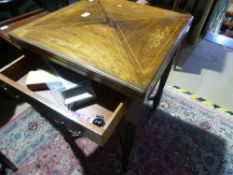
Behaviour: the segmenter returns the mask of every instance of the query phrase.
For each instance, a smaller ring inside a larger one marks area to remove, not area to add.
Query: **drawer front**
[[[90,103],[85,104],[79,107],[76,112],[85,116],[92,116],[99,115],[103,116],[105,122],[104,126],[100,127],[94,124],[82,117],[80,117],[74,112],[70,110],[64,105],[51,98],[49,97],[54,97],[54,93],[49,90],[37,91],[32,91],[25,85],[25,81],[30,70],[35,70],[39,62],[44,62],[40,59],[28,58],[22,56],[0,70],[0,85],[4,90],[9,91],[11,95],[18,96],[24,99],[31,104],[38,110],[42,112],[46,113],[46,116],[52,118],[53,120],[65,125],[68,123],[77,128],[86,136],[96,142],[97,144],[102,145],[106,142],[113,132],[123,116],[126,103],[125,104],[126,99],[120,94],[106,87],[99,84],[93,83],[93,87],[96,93],[97,99]]]

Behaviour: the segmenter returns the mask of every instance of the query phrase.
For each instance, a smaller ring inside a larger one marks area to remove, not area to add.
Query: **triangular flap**
[[[89,25],[84,25],[76,27],[68,28],[62,28],[55,30],[51,29],[39,30],[26,31],[28,32],[23,35],[24,40],[34,44],[38,47],[49,48],[49,52],[53,52],[55,54],[70,60],[70,61],[80,63],[83,65],[88,65],[94,69],[98,70],[106,74],[121,80],[128,83],[136,85],[141,84],[131,64],[127,59],[127,54],[121,44],[113,29],[107,25],[97,24],[91,24]]]
[[[112,20],[117,21],[126,21],[145,20],[163,18],[169,19],[170,18],[187,18],[187,15],[180,13],[163,9],[141,4],[133,3],[129,1],[123,0],[94,0],[97,1],[101,4],[108,15],[111,16]]]
[[[134,60],[130,60],[140,68],[136,70],[138,75],[141,75],[142,84],[146,85],[154,73],[154,69],[156,71],[162,62],[164,57],[166,57],[167,52],[171,47],[180,33],[182,28],[180,27],[184,22],[184,20],[176,21],[178,20],[172,19],[167,20],[161,19],[157,19],[153,20],[132,21],[125,23],[118,23],[118,27],[124,37],[125,41],[128,46],[127,50],[132,53],[131,54]]]

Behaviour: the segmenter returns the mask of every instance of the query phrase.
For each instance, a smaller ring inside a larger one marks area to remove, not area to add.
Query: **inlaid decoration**
[[[111,79],[122,86],[128,89],[144,93],[158,71],[160,71],[162,65],[168,54],[173,48],[179,37],[191,19],[190,15],[175,12],[123,0],[83,0],[48,15],[31,23],[17,29],[10,34],[15,40],[41,49],[53,55],[57,58],[65,60],[71,64],[76,64],[84,70],[98,76],[98,78],[105,80]]]

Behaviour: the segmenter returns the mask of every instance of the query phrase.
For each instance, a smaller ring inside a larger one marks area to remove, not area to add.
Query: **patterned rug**
[[[233,118],[224,113],[214,110],[199,103],[185,95],[180,93],[175,89],[170,87],[166,87],[161,101],[159,110],[151,113],[150,117],[144,118],[139,130],[130,159],[129,172],[123,173],[120,159],[122,154],[119,141],[117,134],[114,134],[104,147],[99,147],[87,138],[81,138],[76,140],[74,144],[68,144],[66,139],[37,112],[32,108],[27,109],[0,129],[0,150],[16,164],[20,169],[16,172],[7,171],[7,174],[24,175],[83,175],[123,174],[132,175],[205,175],[233,175]]]

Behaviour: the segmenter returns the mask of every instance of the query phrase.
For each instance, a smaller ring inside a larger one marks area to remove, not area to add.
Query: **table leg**
[[[144,118],[150,114],[147,112],[142,108],[140,115],[141,115],[138,119],[135,126],[131,124],[127,123],[124,127],[120,128],[120,136],[122,147],[123,154],[122,157],[123,170],[126,171],[128,170],[129,162],[130,155],[134,144],[134,140],[138,132],[139,133],[140,132],[141,124],[145,122],[143,122],[143,118]],[[158,89],[156,92],[155,96],[151,99],[153,102],[153,107],[151,111],[156,110],[158,106],[162,96],[163,90],[170,72],[173,63],[173,59],[175,58],[172,58],[168,64],[162,76],[161,77],[158,87]]]
[[[133,147],[135,133],[136,131],[136,127],[131,124],[127,122],[127,123],[122,124],[124,125],[123,128],[119,128],[119,132],[118,130],[120,140],[121,142],[121,148],[123,153],[122,156],[122,165],[123,171],[127,172],[129,163],[129,159],[131,151]]]
[[[155,110],[158,106],[162,96],[163,90],[168,78],[173,62],[174,58],[172,59],[171,59],[161,78],[160,80],[158,89],[156,94],[153,98],[153,110]]]

